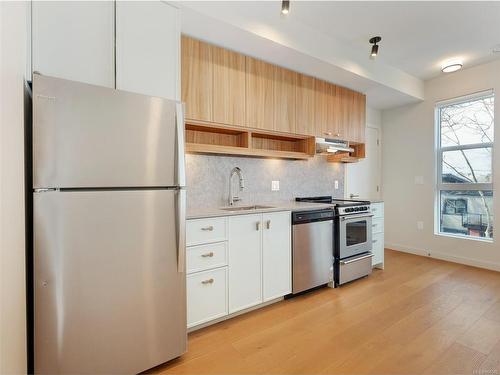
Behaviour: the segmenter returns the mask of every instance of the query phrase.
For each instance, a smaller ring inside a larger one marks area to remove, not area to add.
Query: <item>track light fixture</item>
[[[289,13],[290,5],[290,0],[282,0],[282,4],[281,11],[282,14],[287,15]]]
[[[378,55],[378,51],[379,47],[377,43],[378,43],[383,39],[379,36],[375,36],[377,37],[372,37],[369,41],[370,44],[373,44],[371,51],[370,57],[373,58],[374,58]]]

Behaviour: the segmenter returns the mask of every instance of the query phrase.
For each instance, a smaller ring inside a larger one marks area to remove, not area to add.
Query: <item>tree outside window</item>
[[[493,235],[493,186],[492,171],[494,128],[494,96],[492,92],[488,92],[441,103],[436,108],[436,117],[438,128],[438,199],[439,233],[454,234],[464,236],[492,239]]]

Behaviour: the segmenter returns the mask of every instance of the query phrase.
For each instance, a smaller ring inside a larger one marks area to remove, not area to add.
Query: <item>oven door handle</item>
[[[374,254],[372,253],[370,253],[366,255],[361,257],[357,257],[357,258],[345,261],[340,261],[341,266],[342,265],[345,265],[353,263],[361,260],[374,257]]]
[[[362,214],[358,215],[353,215],[345,216],[341,216],[341,220],[343,221],[351,219],[357,219],[366,217],[368,217],[366,218],[375,216],[372,214]]]

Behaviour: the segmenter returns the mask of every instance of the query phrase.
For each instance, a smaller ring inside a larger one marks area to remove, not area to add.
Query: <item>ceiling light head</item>
[[[290,0],[282,0],[281,12],[283,15],[287,15],[289,13],[290,7]]]
[[[371,51],[370,57],[373,58],[375,58],[378,54],[379,47],[377,43],[379,43],[380,42],[382,38],[379,36],[375,36],[377,37],[372,37],[369,41],[370,44],[373,44]]]
[[[449,73],[457,71],[463,67],[463,63],[462,61],[454,60],[453,61],[449,61],[443,64],[441,69],[443,73]]]

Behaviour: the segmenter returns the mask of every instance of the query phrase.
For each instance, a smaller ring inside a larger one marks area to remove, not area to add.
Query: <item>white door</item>
[[[81,1],[77,2],[65,1],[46,2],[42,1],[32,1],[32,69],[44,75],[78,81],[108,87],[114,87],[114,1]]]
[[[371,200],[380,199],[381,195],[380,189],[381,179],[381,163],[380,140],[379,129],[371,127],[366,127],[366,157],[357,163],[353,163],[346,166],[346,176],[345,197],[349,199],[352,198],[359,198]]]
[[[137,2],[117,1],[116,6],[116,87],[123,90],[176,100],[180,100],[180,87],[179,83],[180,71],[180,32],[179,9],[160,1]]]
[[[263,300],[268,301],[285,295],[291,293],[291,212],[277,212],[273,213],[263,214],[263,245],[262,249],[263,265]]]
[[[241,215],[229,217],[229,313],[231,313],[253,306],[262,302],[262,274],[261,270],[262,258],[261,250],[262,240],[262,215],[258,214],[252,215]]]

